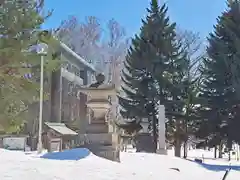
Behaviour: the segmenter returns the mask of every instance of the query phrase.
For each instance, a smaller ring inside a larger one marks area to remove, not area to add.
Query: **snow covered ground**
[[[113,162],[94,156],[96,155],[91,154],[80,160],[52,160],[40,158],[40,157],[33,153],[27,155],[23,152],[9,151],[0,149],[0,180],[79,180],[160,180],[201,180],[205,179],[214,180],[221,180],[225,172],[223,171],[211,170],[200,165],[194,162],[173,157],[170,155],[166,156],[162,155],[141,153],[127,152],[121,154],[121,163]],[[190,156],[194,157],[202,156],[203,153],[205,157],[211,157],[213,156],[212,152],[200,150],[189,151]],[[226,180],[238,180],[240,176],[240,171],[236,171],[232,170]],[[225,161],[206,159],[204,163],[227,165],[230,163]],[[240,163],[233,161],[231,165],[240,165]],[[171,168],[179,168],[180,172],[170,169]]]

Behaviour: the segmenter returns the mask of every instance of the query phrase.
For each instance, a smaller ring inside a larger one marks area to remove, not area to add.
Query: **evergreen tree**
[[[195,130],[195,120],[198,119],[196,112],[196,105],[198,102],[197,94],[198,96],[198,87],[201,77],[199,71],[199,67],[203,54],[200,48],[201,42],[198,42],[198,38],[197,34],[187,31],[181,34],[178,30],[177,37],[177,42],[180,46],[180,51],[172,63],[171,74],[170,79],[172,84],[168,90],[169,93],[168,106],[166,113],[168,118],[167,125],[167,138],[170,144],[175,145],[175,156],[181,156],[181,148],[182,142],[184,145],[184,158],[188,157],[187,156],[187,143],[189,136],[191,136]]]
[[[172,83],[169,89],[168,88],[169,96],[168,101],[165,103],[167,108],[166,109],[166,113],[168,121],[167,122],[167,138],[170,144],[174,145],[175,149],[175,156],[181,157],[181,150],[182,142],[184,145],[184,158],[187,158],[187,153],[186,146],[189,136],[191,136],[195,130],[195,121],[199,119],[198,115],[196,113],[196,107],[199,102],[198,93],[199,92],[198,88],[201,76],[197,75],[198,68],[193,68],[195,64],[191,58],[187,56],[188,52],[184,53],[186,56],[179,59],[179,62],[173,63],[179,67],[173,71],[170,79]],[[193,73],[193,69],[196,71]]]
[[[201,97],[205,99],[201,105],[201,115],[203,118],[201,125],[203,129],[201,136],[205,136],[213,142],[213,146],[222,145],[223,140],[227,140],[229,144],[240,135],[234,126],[239,125],[239,120],[237,119],[239,99],[237,97],[237,92],[232,80],[235,78],[232,72],[232,67],[240,62],[239,56],[240,50],[239,42],[240,28],[239,29],[240,20],[239,1],[235,0],[228,3],[228,8],[218,19],[217,25],[214,27],[215,31],[211,33],[208,39],[209,44],[207,50],[208,58],[204,58],[204,65],[202,71],[204,79],[201,85]]]
[[[157,0],[152,0],[150,9],[147,9],[148,13],[146,20],[143,20],[143,25],[141,29],[140,35],[135,37],[132,41],[132,45],[129,50],[124,65],[124,69],[122,75],[122,79],[124,83],[123,90],[126,96],[119,98],[119,102],[123,109],[121,113],[125,118],[136,119],[140,120],[146,117],[149,119],[150,125],[150,129],[153,133],[155,148],[157,144],[157,127],[158,123],[157,116],[159,101],[169,109],[169,96],[171,96],[169,92],[170,87],[172,88],[173,83],[170,80],[172,73],[176,71],[179,67],[177,62],[181,61],[179,55],[179,45],[176,43],[175,24],[171,24],[167,15],[167,8],[165,4],[163,6],[159,7]]]
[[[27,113],[28,105],[35,101],[38,101],[39,84],[34,77],[29,76],[40,64],[40,56],[35,52],[30,50],[41,41],[43,41],[49,45],[48,53],[45,59],[46,60],[45,69],[50,72],[55,68],[56,63],[52,61],[52,55],[58,43],[58,42],[48,35],[46,37],[46,32],[41,33],[41,26],[48,15],[42,17],[43,1],[37,1],[33,0],[27,1],[9,0],[2,3],[0,7],[0,32],[1,36],[0,43],[0,56],[1,60],[0,65],[0,82],[1,87],[0,92],[1,101],[0,106],[0,120],[1,130],[8,131],[19,131],[24,119],[24,115]]]

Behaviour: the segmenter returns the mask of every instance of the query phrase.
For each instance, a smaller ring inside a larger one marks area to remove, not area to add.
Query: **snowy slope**
[[[138,180],[155,179],[149,177],[149,175],[143,172],[136,172],[132,170],[127,168],[122,164],[114,162],[109,161],[95,156],[91,154],[87,158],[76,161],[66,161],[41,159],[41,158],[35,156],[26,155],[22,152],[16,152],[0,149],[0,159],[1,163],[0,168],[0,180],[19,180],[19,178],[22,180],[129,180]],[[172,180],[178,180],[173,178]]]
[[[164,156],[155,154],[135,153],[121,153],[121,163],[112,162],[95,156],[91,154],[85,158],[77,161],[63,160],[51,160],[39,158],[38,156],[32,155],[27,155],[22,152],[17,152],[0,149],[0,180],[78,180],[160,180],[201,180],[206,179],[217,180],[221,180],[224,173],[223,171],[218,172],[214,171],[210,171],[193,162],[169,156]],[[228,180],[238,180],[240,176],[240,171],[231,171]],[[168,168],[179,168],[181,172],[179,172]]]
[[[143,169],[149,173],[154,177],[162,177],[162,174],[168,170],[170,168],[177,168],[180,170],[179,175],[184,178],[181,179],[190,180],[201,180],[206,179],[217,180],[221,180],[225,172],[223,171],[211,171],[206,169],[200,165],[194,162],[189,161],[174,157],[154,154],[136,153],[123,153],[121,158],[123,164],[126,164],[133,167],[132,169],[141,169],[143,172]],[[227,180],[235,180],[239,179],[240,175],[240,171],[231,171]],[[164,176],[167,177],[172,177],[170,176]],[[235,178],[238,177],[237,179]]]

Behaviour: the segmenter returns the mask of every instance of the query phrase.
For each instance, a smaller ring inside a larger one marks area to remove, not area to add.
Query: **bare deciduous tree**
[[[191,134],[191,128],[190,126],[193,116],[192,112],[195,107],[195,102],[198,90],[199,83],[201,78],[199,68],[201,64],[201,61],[205,53],[205,51],[203,48],[203,44],[200,37],[198,33],[193,33],[195,32],[185,30],[185,31],[178,29],[177,32],[177,40],[181,45],[181,50],[185,52],[186,54],[186,62],[187,64],[185,72],[184,71],[185,76],[183,80],[182,81],[183,85],[185,88],[184,107],[184,119],[182,119],[182,123],[178,123],[176,122],[175,128],[176,130],[173,135],[174,142],[178,142],[175,146],[175,154],[176,156],[180,156],[181,146],[182,141],[184,144],[184,158],[188,157],[187,156],[187,146],[188,138]],[[184,134],[184,138],[182,139],[178,139],[180,138],[176,135],[179,134]]]
[[[79,22],[74,16],[70,16],[67,20],[62,23],[57,32],[59,38],[73,50],[87,61],[95,66],[97,70],[104,73],[107,81],[113,81],[117,88],[120,88],[120,73],[122,69],[122,65],[124,60],[128,45],[128,41],[125,30],[117,21],[113,19],[109,20],[106,26],[101,26],[100,22],[97,17],[91,16],[86,17],[84,22]],[[116,102],[115,103],[116,107],[112,109],[118,110],[117,100],[112,100]],[[116,111],[112,113],[116,115]]]
[[[120,83],[120,72],[122,68],[122,63],[125,57],[127,48],[128,46],[128,41],[126,38],[126,34],[125,30],[116,20],[112,19],[108,22],[108,24],[107,25],[109,33],[109,39],[107,42],[107,44],[103,44],[103,48],[105,53],[106,53],[107,57],[104,58],[108,61],[106,61],[108,64],[108,80],[110,81],[114,81],[117,86],[119,87]]]
[[[112,19],[108,21],[106,28],[102,28],[100,21],[96,17],[92,16],[87,16],[85,22],[79,22],[74,16],[70,16],[68,20],[64,21],[59,28],[58,35],[62,41],[68,45],[72,49],[81,56],[89,62],[95,65],[97,69],[104,72],[107,77],[107,81],[113,81],[117,83],[118,87],[120,83],[120,72],[122,67],[122,63],[125,57],[126,52],[128,45],[128,41],[125,30],[116,20]]]
[[[182,47],[182,50],[186,52],[187,53],[187,57],[189,60],[189,71],[195,76],[198,74],[195,74],[200,72],[198,70],[199,64],[205,53],[205,48],[204,50],[203,42],[200,37],[199,33],[197,33],[187,30],[181,30],[179,27],[177,30],[177,40],[181,43]]]
[[[96,63],[93,61],[97,61],[97,56],[93,56],[98,53],[94,52],[99,48],[98,42],[99,43],[102,34],[102,30],[99,21],[96,17],[92,16],[89,16],[85,18],[85,22],[79,22],[74,16],[70,16],[67,20],[63,21],[58,29],[58,37],[73,50],[89,62],[94,63]]]

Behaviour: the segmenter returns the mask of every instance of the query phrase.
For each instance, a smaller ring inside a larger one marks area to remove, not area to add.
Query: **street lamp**
[[[38,141],[37,148],[39,155],[42,151],[42,123],[43,117],[42,119],[43,111],[43,83],[44,79],[43,75],[44,67],[44,56],[48,55],[47,54],[48,45],[44,43],[41,43],[37,45],[37,53],[40,55],[41,59],[40,76],[40,98],[39,103],[40,101],[39,116],[39,122],[38,137]]]

